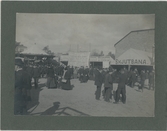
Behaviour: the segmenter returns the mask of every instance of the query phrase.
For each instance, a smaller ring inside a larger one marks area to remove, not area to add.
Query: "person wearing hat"
[[[101,92],[101,87],[103,83],[102,69],[99,67],[98,67],[95,72],[95,81],[94,86],[95,84],[97,88],[96,89],[95,96],[96,100],[100,100]]]
[[[115,104],[117,104],[118,103],[120,98],[120,94],[122,94],[122,101],[125,105],[126,101],[126,89],[127,79],[127,75],[125,73],[124,69],[121,69],[120,74],[118,78],[118,87],[116,93],[116,97]]]
[[[105,94],[104,92],[104,98],[106,102],[109,102],[110,100],[109,101],[111,94],[112,89],[113,91],[113,79],[112,72],[113,74],[113,69],[110,68],[105,77],[104,84],[104,90]]]
[[[23,69],[24,64],[22,60],[20,59],[15,59],[15,86],[14,101],[14,114],[17,115],[24,115],[22,114],[26,113],[27,97],[27,90],[30,90],[31,88],[31,82],[29,74],[24,70]]]

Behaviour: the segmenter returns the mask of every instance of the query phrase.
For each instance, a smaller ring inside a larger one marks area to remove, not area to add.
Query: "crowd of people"
[[[46,65],[40,65],[37,63],[32,63],[26,64],[20,59],[15,59],[15,93],[14,112],[16,115],[20,114],[24,114],[24,111],[26,111],[26,106],[27,102],[32,100],[31,99],[30,90],[31,90],[33,86],[35,89],[39,89],[38,80],[41,78],[47,78],[46,87],[49,89],[57,88],[65,90],[71,90],[74,88],[71,84],[71,79],[77,79],[82,83],[87,83],[89,79],[90,80],[93,80],[96,87],[95,96],[95,100],[100,100],[101,94],[106,102],[110,102],[110,99],[115,99],[115,103],[117,103],[121,100],[124,103],[126,103],[126,85],[130,86],[130,87],[134,88],[134,86],[138,86],[139,90],[143,91],[144,87],[148,87],[148,89],[153,89],[154,91],[154,70],[151,71],[147,70],[142,70],[140,73],[136,68],[129,71],[125,68],[118,70],[114,69],[111,65],[109,68],[95,67],[77,67],[61,65],[62,64],[56,65],[50,63]],[[115,97],[114,98],[113,87],[113,83],[118,83],[118,87],[116,91]],[[103,85],[104,86],[104,90],[102,90]],[[34,82],[34,86],[31,85],[33,85]],[[119,97],[122,96],[121,98]]]

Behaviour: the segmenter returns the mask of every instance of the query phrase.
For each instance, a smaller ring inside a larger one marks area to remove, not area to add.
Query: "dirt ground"
[[[39,87],[38,89],[34,89],[34,88],[31,90],[32,102],[29,103],[29,109],[28,111],[30,115],[43,115],[64,116],[96,116],[117,117],[153,117],[154,115],[154,91],[146,89],[145,87],[144,92],[139,92],[137,87],[133,88],[127,86],[126,89],[126,98],[127,96],[126,104],[124,104],[120,102],[117,104],[113,104],[114,100],[112,99],[109,103],[104,101],[102,95],[99,101],[95,99],[95,94],[96,86],[94,85],[94,81],[89,81],[86,83],[80,83],[78,79],[72,79],[71,82],[74,86],[73,90],[52,89],[48,89],[45,85],[47,79],[43,78],[39,80]],[[117,88],[117,84],[114,84],[114,90],[118,89]],[[104,87],[102,87],[103,91]]]

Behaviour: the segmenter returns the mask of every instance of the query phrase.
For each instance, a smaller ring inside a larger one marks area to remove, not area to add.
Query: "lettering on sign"
[[[69,58],[68,65],[79,67],[82,66],[89,66],[90,52],[70,52],[69,54]]]
[[[116,59],[116,64],[119,65],[147,65],[147,64],[145,59],[130,59],[120,60]]]

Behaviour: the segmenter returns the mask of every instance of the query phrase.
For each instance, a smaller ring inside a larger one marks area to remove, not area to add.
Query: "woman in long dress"
[[[56,88],[55,75],[53,67],[49,66],[47,70],[47,81],[46,85],[48,88],[48,89],[52,88]]]
[[[62,89],[67,90],[72,90],[71,81],[70,82],[71,78],[71,73],[69,69],[65,68],[64,70],[64,74],[62,78]]]

